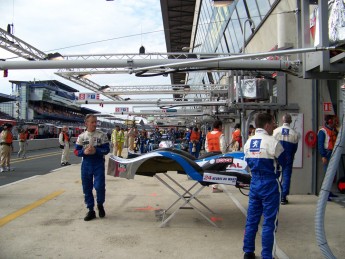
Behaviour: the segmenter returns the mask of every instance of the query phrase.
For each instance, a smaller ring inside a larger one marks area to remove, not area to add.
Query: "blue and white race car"
[[[250,185],[251,176],[245,160],[243,152],[234,152],[223,154],[219,152],[213,152],[207,153],[197,159],[187,152],[174,148],[161,148],[145,154],[139,155],[137,157],[126,159],[111,155],[109,159],[107,174],[112,176],[130,179],[134,179],[135,175],[153,176],[159,173],[165,173],[169,171],[176,171],[179,173],[187,174],[192,180],[198,181],[201,185],[223,184],[236,186],[238,188],[244,188]]]

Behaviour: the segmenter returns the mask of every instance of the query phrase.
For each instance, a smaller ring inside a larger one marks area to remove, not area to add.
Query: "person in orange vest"
[[[231,141],[230,146],[233,152],[234,151],[239,151],[242,147],[242,141],[240,125],[241,124],[237,123],[234,128],[235,129],[233,133],[232,132],[232,137]]]
[[[224,135],[222,132],[222,121],[218,120],[216,120],[213,124],[213,130],[207,133],[205,143],[205,148],[206,152],[219,152],[226,153],[226,143]],[[218,188],[218,184],[214,184],[212,190],[215,193],[219,192],[223,192],[224,191]]]
[[[1,132],[0,139],[1,150],[0,157],[0,172],[13,171],[10,166],[10,161],[11,153],[13,150],[13,144],[12,146],[13,140],[13,135],[11,131],[12,127],[12,125],[8,123],[6,123],[3,128],[3,131]]]
[[[59,139],[60,147],[63,148],[62,153],[61,162],[61,166],[64,166],[71,165],[69,162],[69,156],[70,146],[69,141],[70,143],[70,137],[68,133],[68,128],[67,126],[63,126],[61,133],[59,135]]]
[[[19,150],[18,155],[17,153],[18,158],[23,157],[21,158],[26,159],[27,142],[27,132],[23,129],[21,129],[18,137],[19,139]]]
[[[321,156],[323,166],[324,170],[324,173],[326,173],[327,169],[336,140],[337,136],[336,121],[333,115],[326,115],[325,118],[325,123],[318,132],[318,149]],[[330,201],[333,197],[339,197],[331,192],[330,191],[328,199]]]
[[[192,131],[191,131],[189,143],[189,153],[195,157],[198,158],[199,156],[199,152],[200,148],[199,148],[201,136],[199,131],[197,127],[194,127]]]

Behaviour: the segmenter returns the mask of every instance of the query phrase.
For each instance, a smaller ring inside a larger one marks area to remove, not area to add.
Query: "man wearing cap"
[[[11,131],[12,127],[12,124],[6,123],[4,126],[0,136],[1,153],[0,166],[0,172],[13,171],[13,168],[11,171],[10,162],[11,153],[13,150],[13,144],[12,146],[13,139],[13,135]]]

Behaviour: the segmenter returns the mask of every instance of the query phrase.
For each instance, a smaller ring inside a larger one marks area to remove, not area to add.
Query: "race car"
[[[245,162],[243,152],[234,152],[223,154],[220,152],[210,152],[205,154],[197,159],[189,153],[179,149],[173,148],[162,148],[128,159],[126,159],[111,155],[109,159],[107,174],[112,176],[130,179],[134,179],[135,175],[152,176],[161,173],[165,173],[169,171],[177,171],[177,173],[188,175],[192,180],[198,181],[201,185],[223,184],[236,186],[238,188],[244,188],[250,185],[251,176],[246,162]]]

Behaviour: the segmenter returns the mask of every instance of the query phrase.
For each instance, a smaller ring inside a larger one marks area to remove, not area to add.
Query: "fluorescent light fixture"
[[[216,7],[225,7],[233,3],[235,1],[233,0],[213,0],[213,6]]]
[[[46,59],[51,60],[64,60],[63,56],[59,53],[57,52],[53,53],[51,53],[47,54],[47,55]]]
[[[99,89],[99,91],[103,91],[110,88],[110,86],[106,85],[99,87],[98,91]]]
[[[91,77],[91,74],[81,74],[76,77],[79,79],[87,79]]]
[[[197,44],[195,46],[191,47],[182,47],[183,52],[184,51],[188,51],[188,50],[196,48],[201,46],[203,44],[201,43]]]

